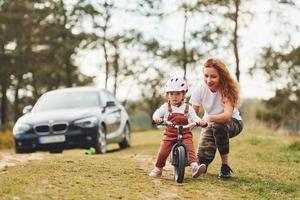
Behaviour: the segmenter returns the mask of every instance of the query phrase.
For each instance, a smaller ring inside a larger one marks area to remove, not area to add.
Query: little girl
[[[207,123],[200,119],[196,114],[193,108],[184,102],[185,95],[188,90],[188,86],[186,82],[183,78],[172,78],[167,81],[165,89],[166,97],[168,102],[164,104],[158,109],[154,112],[153,116],[153,120],[158,124],[164,120],[170,121],[175,124],[187,125],[189,117],[193,122],[196,122],[202,126],[203,126]],[[162,170],[171,151],[172,146],[176,143],[177,137],[177,131],[175,128],[167,126],[164,131],[164,135],[157,158],[156,163],[154,169],[150,172],[149,176],[154,177],[160,177],[162,174]],[[183,142],[187,148],[188,151],[189,163],[192,168],[192,177],[197,178],[205,171],[206,167],[204,164],[198,166],[198,160],[194,150],[192,132],[188,129],[183,129]]]

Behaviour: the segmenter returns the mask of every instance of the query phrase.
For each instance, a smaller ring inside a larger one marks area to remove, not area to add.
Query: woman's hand
[[[198,124],[202,127],[206,126],[207,125],[207,121],[206,121],[202,119],[201,118],[198,122]]]
[[[205,115],[203,118],[204,121],[208,123],[209,122],[211,122],[211,118],[210,115]]]

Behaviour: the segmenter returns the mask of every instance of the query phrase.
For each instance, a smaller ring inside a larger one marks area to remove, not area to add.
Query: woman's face
[[[204,67],[204,80],[207,85],[212,92],[216,92],[217,91],[219,86],[220,76],[218,72],[215,68],[211,67]]]

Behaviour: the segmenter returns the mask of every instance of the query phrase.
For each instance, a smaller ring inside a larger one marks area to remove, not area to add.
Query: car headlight
[[[15,135],[22,134],[31,129],[31,126],[27,124],[18,123],[16,124],[15,125],[13,129],[13,134]]]
[[[96,126],[97,126],[98,122],[98,121],[97,117],[88,117],[90,118],[86,118],[78,120],[74,122],[75,125],[80,127],[83,128],[92,128]]]

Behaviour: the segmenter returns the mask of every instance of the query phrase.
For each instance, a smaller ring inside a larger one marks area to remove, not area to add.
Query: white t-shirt
[[[215,115],[220,114],[224,112],[224,108],[220,92],[212,92],[205,83],[200,83],[195,89],[192,94],[190,99],[190,103],[194,105],[200,106],[202,105],[204,109],[205,113],[204,115]],[[241,121],[241,117],[239,112],[237,108],[234,108],[233,113],[231,117]]]
[[[168,107],[168,103],[165,103],[153,113],[153,117],[160,117],[164,119],[166,121],[169,114]],[[189,119],[193,122],[199,122],[200,119],[195,112],[193,108],[189,105],[189,107],[187,115]],[[187,104],[183,103],[178,107],[173,105],[171,105],[172,113],[180,113],[184,114],[184,112],[186,105]]]

